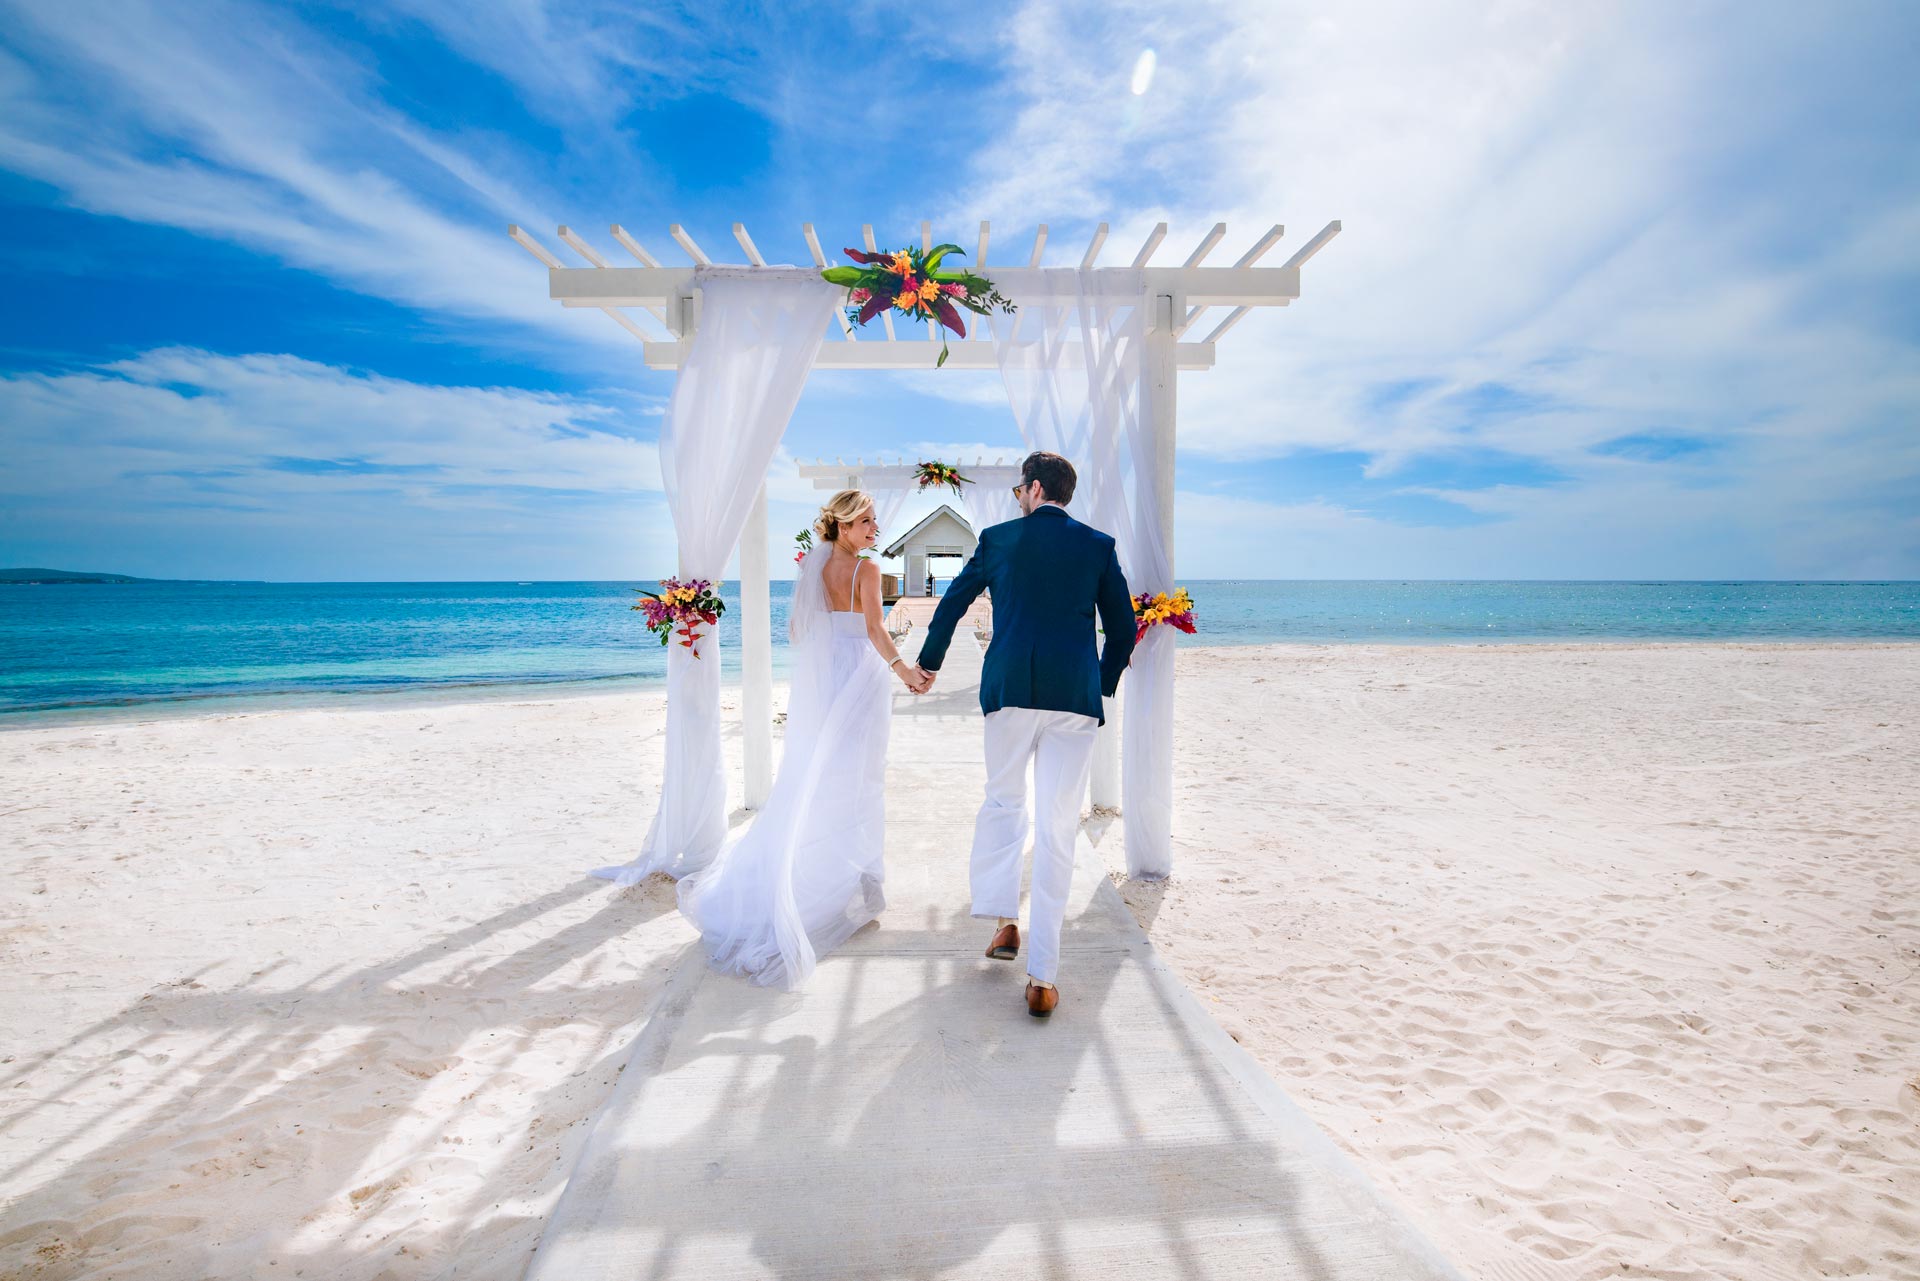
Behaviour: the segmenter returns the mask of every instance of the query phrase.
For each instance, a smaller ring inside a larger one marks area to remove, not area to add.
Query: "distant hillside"
[[[35,584],[93,583],[122,584],[161,581],[122,575],[66,571],[42,568],[0,568],[0,583]]]

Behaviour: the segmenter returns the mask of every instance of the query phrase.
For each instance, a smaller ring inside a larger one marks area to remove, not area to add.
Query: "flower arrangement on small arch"
[[[934,321],[942,327],[942,348],[935,367],[943,366],[949,354],[944,330],[965,338],[966,328],[958,310],[963,309],[985,316],[996,307],[1009,314],[1016,306],[1000,294],[989,279],[967,271],[944,270],[941,265],[948,256],[965,256],[957,245],[942,244],[925,251],[909,247],[897,251],[870,253],[849,248],[842,251],[859,266],[837,266],[821,269],[824,280],[848,288],[847,312],[851,322],[862,326],[889,309],[899,310],[910,318]]]

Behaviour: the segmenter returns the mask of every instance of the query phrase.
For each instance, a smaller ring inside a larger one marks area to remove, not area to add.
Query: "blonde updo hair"
[[[822,546],[837,542],[841,526],[857,519],[875,504],[871,495],[859,489],[847,489],[837,493],[821,507],[813,528]]]

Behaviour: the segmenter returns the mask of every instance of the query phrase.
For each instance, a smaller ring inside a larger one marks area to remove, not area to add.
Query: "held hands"
[[[933,684],[934,674],[918,666],[900,662],[897,666],[897,671],[906,687],[917,695],[924,694]]]

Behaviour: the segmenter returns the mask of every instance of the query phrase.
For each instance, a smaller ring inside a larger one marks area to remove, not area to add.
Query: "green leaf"
[[[842,265],[828,268],[821,271],[822,278],[832,284],[848,287],[856,286],[862,281],[864,274],[860,268]]]
[[[959,246],[949,243],[944,243],[934,247],[926,256],[924,269],[930,273],[937,271],[942,260],[949,252],[965,257],[964,252]]]

